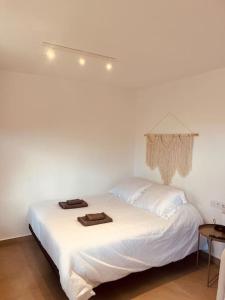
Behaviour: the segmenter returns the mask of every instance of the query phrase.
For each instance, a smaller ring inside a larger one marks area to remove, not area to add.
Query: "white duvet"
[[[110,194],[86,198],[89,206],[84,208],[64,210],[59,207],[57,202],[47,201],[35,204],[29,209],[29,220],[34,232],[58,268],[62,287],[70,300],[87,300],[94,294],[93,288],[104,282],[115,280],[134,272],[141,271],[152,267],[164,265],[181,259],[196,250],[198,226],[202,223],[202,219],[194,207],[189,204],[182,205],[170,219],[166,220],[147,211],[133,206],[116,198]],[[113,218],[113,222],[94,226],[84,227],[77,220],[77,216],[82,216],[88,213],[104,212]]]

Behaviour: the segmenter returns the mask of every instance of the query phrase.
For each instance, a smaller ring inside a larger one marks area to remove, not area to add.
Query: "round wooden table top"
[[[218,224],[204,224],[199,226],[199,233],[204,236],[208,238],[222,242],[224,242],[225,244],[225,233],[221,231],[216,230],[215,227],[216,225],[220,225]]]

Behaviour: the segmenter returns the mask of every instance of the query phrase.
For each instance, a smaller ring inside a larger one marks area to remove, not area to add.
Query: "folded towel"
[[[93,220],[89,220],[87,219],[87,215],[83,216],[84,217],[78,217],[77,220],[84,226],[89,226],[101,224],[108,223],[114,221],[109,216],[104,213],[101,214],[104,214],[104,218],[103,219]]]
[[[83,203],[84,200],[80,199],[71,199],[73,200],[68,200],[65,202],[69,205],[79,204]]]
[[[86,203],[83,199],[82,202],[76,203],[78,204],[68,204],[67,201],[63,202],[60,202],[58,203],[61,208],[66,209],[70,209],[79,208],[86,207],[88,206],[87,201]]]
[[[105,218],[105,214],[103,212],[101,213],[90,214],[86,214],[86,216],[85,216],[88,221],[92,221],[101,220]]]

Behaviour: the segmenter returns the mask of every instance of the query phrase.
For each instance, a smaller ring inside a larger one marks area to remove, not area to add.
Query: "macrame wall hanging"
[[[185,177],[190,171],[192,167],[192,152],[193,148],[194,136],[198,136],[198,134],[192,132],[173,114],[169,113],[153,127],[150,133],[145,134],[147,141],[146,162],[148,166],[152,169],[158,168],[162,179],[165,184],[170,184],[173,177],[177,171],[181,176]],[[162,121],[166,119],[169,115],[171,116],[189,132],[187,133],[165,133],[151,133]]]

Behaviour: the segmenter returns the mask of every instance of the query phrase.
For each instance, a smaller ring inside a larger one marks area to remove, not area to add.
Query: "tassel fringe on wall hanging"
[[[192,153],[193,147],[194,137],[199,135],[195,133],[181,134],[164,134],[150,133],[145,135],[147,140],[146,162],[148,166],[152,169],[158,168],[160,172],[164,184],[170,184],[173,177],[177,171],[181,176],[185,177],[191,171],[192,165]]]

